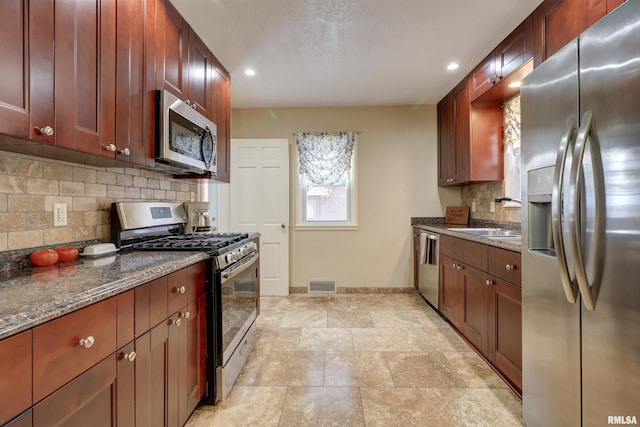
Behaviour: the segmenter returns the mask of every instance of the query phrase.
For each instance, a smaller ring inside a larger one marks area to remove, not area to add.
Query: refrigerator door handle
[[[552,215],[551,221],[553,238],[556,255],[560,270],[561,282],[568,302],[573,303],[577,302],[578,289],[575,277],[572,278],[567,261],[564,238],[562,232],[562,215],[564,178],[567,155],[571,152],[575,142],[576,124],[574,116],[566,120],[565,128],[563,132],[557,155],[554,174],[551,207]]]
[[[605,207],[604,174],[599,141],[591,111],[587,111],[583,116],[582,121],[574,149],[569,191],[573,195],[573,199],[570,203],[569,227],[573,252],[575,256],[574,264],[577,282],[586,308],[592,312],[595,308],[602,278],[605,230]],[[595,216],[592,249],[589,255],[588,265],[594,265],[591,281],[587,276],[585,260],[582,251],[581,239],[580,206],[580,192],[582,176],[582,168],[587,144],[591,145],[590,151],[593,167],[595,202]]]

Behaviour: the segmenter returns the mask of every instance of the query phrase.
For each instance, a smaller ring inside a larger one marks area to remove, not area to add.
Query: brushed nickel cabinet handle
[[[134,351],[129,352],[131,353],[124,353],[122,356],[123,359],[129,361],[129,362],[133,362],[134,361],[136,357],[136,352]]]
[[[185,285],[180,287],[176,287],[174,290],[174,292],[180,294],[184,294],[186,291]]]
[[[129,148],[123,148],[125,149],[118,150],[118,154],[120,154],[128,156],[132,153],[131,152]]]
[[[515,269],[515,266],[509,264],[508,263],[505,267],[507,271],[510,271]]]
[[[190,317],[190,312],[185,312],[183,315],[183,316],[185,319],[189,319]]]
[[[178,319],[174,320],[173,323],[175,326],[179,327],[181,325],[182,321],[179,317]]]
[[[54,131],[52,127],[47,125],[48,126],[46,126],[39,128],[36,127],[36,130],[42,134],[48,136],[52,136],[54,133]]]
[[[86,348],[90,348],[94,345],[95,341],[95,339],[93,336],[89,336],[87,337],[79,340],[79,346]]]

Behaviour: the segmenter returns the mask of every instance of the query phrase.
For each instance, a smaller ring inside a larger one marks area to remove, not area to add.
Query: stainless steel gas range
[[[112,241],[122,250],[181,251],[200,251],[209,254],[207,277],[207,390],[203,403],[214,404],[226,398],[255,344],[256,338],[255,322],[259,301],[259,234],[235,233],[191,233],[184,204],[161,202],[122,202],[112,204]]]

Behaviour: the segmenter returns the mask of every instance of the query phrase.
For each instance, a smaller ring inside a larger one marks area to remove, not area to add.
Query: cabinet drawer
[[[24,410],[31,406],[32,354],[32,336],[31,331],[27,331],[0,341],[0,359],[3,365],[2,380],[0,384],[0,424],[4,423]]]
[[[493,248],[489,253],[490,260],[489,265],[489,274],[493,275],[517,285],[520,286],[521,282],[521,254],[519,253],[497,248]]]
[[[482,263],[482,244],[465,240],[462,240],[463,252],[463,257],[462,261],[468,265],[474,267],[481,269],[484,269],[486,263]]]
[[[440,253],[443,254],[453,257],[454,256],[455,242],[456,238],[449,236],[444,235],[440,235]]]
[[[168,284],[167,288],[168,294],[168,310],[167,315],[171,315],[187,305],[188,299],[187,289],[189,288],[188,273],[188,267],[168,275]]]
[[[114,297],[69,314],[37,327],[33,331],[33,401],[37,402],[111,354],[116,351],[116,298]]]

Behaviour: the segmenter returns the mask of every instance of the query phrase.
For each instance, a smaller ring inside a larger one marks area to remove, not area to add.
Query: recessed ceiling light
[[[251,69],[252,68],[247,68],[246,70],[245,68],[244,74],[247,76],[255,76],[256,74],[255,70]]]
[[[519,81],[511,83],[507,86],[510,88],[517,88],[521,87],[521,82]]]
[[[459,68],[459,64],[454,62],[447,65],[447,69],[451,71]]]

